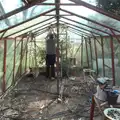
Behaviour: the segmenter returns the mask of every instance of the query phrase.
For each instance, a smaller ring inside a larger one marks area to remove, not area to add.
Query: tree
[[[116,13],[114,14],[120,15],[120,0],[96,0],[97,2],[97,6],[99,6],[99,7],[104,9],[105,10],[109,12]]]

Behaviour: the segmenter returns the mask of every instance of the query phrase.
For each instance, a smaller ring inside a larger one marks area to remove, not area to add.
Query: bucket
[[[105,116],[104,120],[120,120],[120,109],[116,108],[108,108],[104,110],[104,116]]]

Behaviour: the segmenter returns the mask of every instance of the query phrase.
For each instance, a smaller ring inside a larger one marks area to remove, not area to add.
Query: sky
[[[13,1],[7,0],[0,0],[0,1],[4,7],[6,13],[11,11],[15,9],[16,8],[20,7],[21,6],[20,1],[22,0],[11,0]]]

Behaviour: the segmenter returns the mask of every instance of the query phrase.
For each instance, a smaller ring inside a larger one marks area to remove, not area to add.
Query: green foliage
[[[44,49],[40,49],[42,50],[39,50],[39,59],[38,57],[39,61],[39,64],[42,65],[45,61],[45,55],[46,53]]]
[[[120,0],[97,0],[98,6],[102,8],[107,11],[109,11],[115,13],[120,14],[119,12],[120,10]]]

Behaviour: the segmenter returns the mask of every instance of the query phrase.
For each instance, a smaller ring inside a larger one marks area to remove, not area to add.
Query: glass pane
[[[43,29],[51,24],[52,24],[56,23],[52,21],[56,21],[53,19],[49,21],[48,21],[43,24],[42,23],[36,26],[30,28],[17,33],[11,36],[12,37],[20,36],[21,35],[25,33],[32,32],[33,32],[33,33],[38,31],[41,30],[39,31],[45,30]],[[12,31],[12,30],[11,29],[11,31]],[[8,32],[8,34],[9,34],[9,33]]]
[[[11,2],[8,0],[0,0],[0,7],[2,10],[2,14],[0,16],[1,16],[16,9],[22,6],[23,6],[23,4],[21,0],[12,0],[12,2]]]
[[[23,32],[29,31],[36,28],[40,26],[42,26],[43,23],[39,24],[41,21],[45,20],[45,17],[40,17],[36,19],[35,19],[23,24],[13,28],[9,30],[5,33],[4,37],[8,37],[13,34],[16,33],[21,32],[25,33]],[[49,21],[47,22],[46,23],[51,22]],[[48,17],[47,16],[47,18],[48,18]],[[32,26],[32,27],[31,28],[31,26]],[[45,23],[44,23],[44,24],[45,24]]]
[[[89,28],[93,26],[88,27],[81,24],[78,24],[82,22],[77,23],[63,18],[59,19],[65,22],[69,24],[68,25],[70,24],[75,26],[79,26],[77,27],[83,30],[88,31],[90,34],[91,32],[97,36],[99,35],[97,34],[104,35],[108,35],[100,31],[96,30],[95,30],[91,28]],[[94,28],[96,28],[95,26]],[[86,25],[86,24],[85,23],[85,25]]]
[[[113,37],[114,47],[114,54],[115,58],[114,56],[115,70],[115,75],[116,85],[120,85],[120,74],[119,76],[120,72],[119,74],[120,68],[120,43],[118,43],[118,41],[114,38]]]
[[[34,6],[24,11],[20,12],[19,13],[12,16],[6,19],[0,21],[0,26],[1,26],[0,30],[2,30],[10,27],[11,26],[18,24],[27,20],[36,16],[38,16],[38,15],[51,9],[55,7],[53,6],[42,6],[36,5],[38,6]]]
[[[68,11],[76,14],[82,17],[85,17],[93,21],[100,23],[104,25],[107,25],[109,27],[116,28],[114,29],[120,30],[120,22],[119,21],[106,16],[101,14],[97,12],[82,6],[70,6],[72,7],[66,6],[61,6],[61,8]],[[92,24],[93,27],[94,25],[94,23],[90,21],[90,22],[85,23],[89,25]],[[110,30],[109,30],[105,28],[103,28],[107,30],[106,31],[110,32]],[[99,26],[98,28],[100,29]]]
[[[14,53],[14,40],[7,40],[7,52],[6,65],[6,88],[7,88],[12,84],[13,74],[13,67]]]
[[[17,79],[19,76],[19,70],[18,72],[20,63],[20,59],[21,45],[21,41],[22,40],[18,39],[16,41],[16,57],[15,70],[15,78]]]

